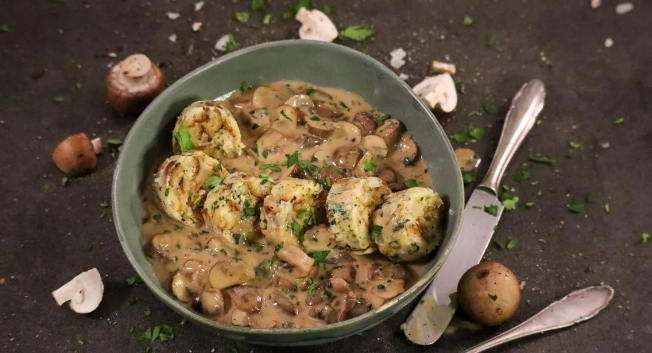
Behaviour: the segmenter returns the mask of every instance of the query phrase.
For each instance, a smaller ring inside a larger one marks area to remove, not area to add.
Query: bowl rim
[[[183,316],[207,326],[221,330],[234,335],[247,335],[284,337],[333,331],[357,324],[401,304],[407,297],[416,296],[424,290],[447,259],[458,238],[463,216],[463,209],[465,201],[461,172],[458,178],[459,180],[453,193],[461,201],[456,209],[447,209],[449,216],[454,213],[458,215],[457,221],[452,225],[453,229],[447,250],[440,248],[437,254],[440,258],[431,269],[402,293],[388,301],[380,307],[357,317],[340,322],[322,326],[301,328],[277,328],[269,329],[263,328],[241,327],[219,323],[189,309],[173,298],[164,290],[159,289],[157,284],[138,265],[135,255],[125,240],[126,231],[123,227],[118,209],[117,185],[121,182],[121,173],[124,155],[122,151],[119,156],[115,168],[112,183],[111,199],[113,218],[119,240],[127,258],[133,268],[153,294],[169,307]],[[404,81],[385,65],[372,57],[354,49],[335,43],[297,39],[291,39],[265,43],[252,46],[224,55],[193,70],[165,89],[159,96],[155,98],[139,116],[128,132],[124,140],[124,146],[129,147],[134,131],[141,129],[145,122],[141,117],[146,115],[160,102],[167,100],[169,95],[186,82],[212,67],[246,54],[261,50],[273,48],[281,48],[289,46],[316,46],[326,50],[341,51],[367,63],[399,83],[413,97],[420,107],[434,123],[433,127],[442,137],[447,135],[432,112]],[[455,155],[449,140],[445,147],[451,156]],[[364,328],[367,329],[383,321],[382,320]]]

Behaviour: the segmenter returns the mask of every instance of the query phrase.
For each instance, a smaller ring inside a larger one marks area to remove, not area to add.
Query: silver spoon
[[[601,285],[578,290],[553,303],[529,319],[517,326],[497,336],[471,348],[462,353],[480,353],[507,342],[531,335],[557,329],[568,327],[592,318],[608,305],[614,294],[613,288],[606,285]]]

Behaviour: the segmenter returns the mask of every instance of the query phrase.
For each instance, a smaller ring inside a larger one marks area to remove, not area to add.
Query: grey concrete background
[[[190,325],[180,325],[182,318],[154,298],[144,286],[129,286],[125,279],[134,274],[117,241],[109,209],[99,206],[109,198],[115,156],[103,154],[95,173],[64,186],[50,156],[57,143],[69,135],[81,131],[105,138],[124,138],[135,117],[119,117],[106,105],[103,79],[110,63],[137,51],[166,64],[163,70],[171,82],[212,59],[211,47],[222,34],[233,33],[241,47],[297,36],[298,23],[279,19],[291,4],[286,1],[267,1],[272,24],[261,25],[262,13],[252,14],[248,25],[233,20],[235,11],[249,11],[249,0],[209,1],[196,13],[192,1],[127,1],[27,0],[3,2],[0,8],[0,170],[0,226],[0,350],[4,352],[202,352],[338,352],[457,352],[515,325],[574,289],[601,283],[611,284],[617,291],[611,306],[596,318],[571,329],[531,338],[495,350],[503,352],[649,352],[652,340],[652,268],[649,260],[652,242],[642,243],[641,233],[652,232],[650,207],[652,164],[652,20],[652,2],[633,0],[634,10],[621,16],[614,12],[617,1],[604,0],[602,6],[592,10],[588,0],[512,1],[379,0],[375,1],[314,0],[317,9],[329,4],[335,11],[330,17],[341,28],[356,24],[372,25],[376,34],[362,43],[342,42],[387,63],[391,49],[402,47],[408,52],[408,63],[400,71],[409,75],[412,85],[428,74],[430,60],[448,58],[465,70],[456,75],[465,86],[455,113],[438,117],[450,135],[470,125],[488,129],[486,138],[470,145],[484,157],[481,174],[500,134],[501,119],[514,92],[530,78],[540,78],[547,84],[548,96],[540,125],[536,126],[511,165],[504,180],[521,200],[516,211],[504,215],[495,237],[496,242],[518,241],[516,248],[504,251],[493,245],[486,256],[508,265],[525,284],[522,304],[514,319],[497,329],[475,332],[462,328],[442,338],[435,346],[424,348],[408,343],[398,329],[410,311],[406,310],[366,333],[324,346],[286,349],[233,344]],[[105,298],[98,311],[84,317],[57,306],[49,293],[80,272],[96,266],[105,277]],[[172,341],[150,343],[137,338],[141,332],[158,323],[173,325],[177,337]],[[584,215],[569,213],[567,204],[583,199],[588,194],[593,195]],[[557,160],[556,167],[528,163],[528,156],[539,152]],[[487,100],[497,101],[498,113],[469,116]],[[512,177],[524,168],[534,177],[529,182],[515,183]],[[485,36],[493,35],[501,52],[485,47]],[[168,10],[182,13],[174,22],[165,17]],[[204,22],[200,32],[192,33],[191,24],[195,21]],[[473,17],[473,26],[463,26],[463,16]],[[570,148],[569,141],[583,142],[581,149]],[[615,41],[611,49],[604,46],[607,36]],[[464,327],[461,315],[453,324]],[[527,200],[536,203],[530,208],[523,207]],[[605,213],[604,204],[610,204],[611,212]],[[176,44],[167,38],[176,33]]]

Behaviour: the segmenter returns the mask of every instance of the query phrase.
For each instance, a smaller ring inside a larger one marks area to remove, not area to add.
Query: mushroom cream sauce
[[[234,242],[228,243],[207,225],[188,226],[169,218],[158,205],[152,187],[147,187],[144,197],[143,247],[161,283],[185,304],[221,323],[259,328],[312,327],[346,320],[378,307],[410,287],[423,274],[423,267],[429,256],[406,264],[393,263],[377,252],[365,254],[336,246],[329,231],[323,207],[317,209],[314,226],[305,231],[302,247],[317,260],[307,275],[301,274],[276,255],[283,245],[267,244],[264,237],[256,227],[259,216],[246,218],[233,229]],[[222,104],[231,111],[238,122],[245,147],[241,155],[235,158],[218,158],[229,172],[237,171],[256,176],[264,174],[277,181],[296,172],[293,168],[286,168],[287,157],[298,151],[302,160],[308,160],[318,151],[340,168],[333,168],[337,173],[327,172],[321,176],[329,183],[345,174],[352,176],[360,151],[346,148],[351,144],[349,131],[323,132],[330,127],[308,126],[308,122],[319,123],[318,118],[314,117],[265,146],[260,133],[253,129],[254,124],[245,111],[253,99],[271,111],[293,97],[310,97],[314,101],[317,114],[332,120],[355,122],[365,134],[402,134],[405,128],[397,121],[377,111],[358,95],[340,89],[319,87],[298,81],[279,81],[267,85],[253,97],[256,87],[232,94]],[[376,159],[375,174],[395,191],[405,188],[405,181],[431,188],[431,181],[421,157],[407,162],[405,156],[390,153],[387,157]],[[256,277],[243,284],[218,290],[211,287],[209,277],[217,267],[222,276],[237,278],[247,273]],[[393,123],[397,132],[378,131],[384,124],[391,128]],[[397,136],[382,136],[396,146]],[[269,169],[269,165],[281,167],[282,171]],[[265,171],[260,170],[262,165],[268,165]]]

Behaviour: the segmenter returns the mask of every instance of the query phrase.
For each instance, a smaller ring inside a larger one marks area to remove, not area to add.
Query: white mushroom
[[[454,64],[450,63],[441,62],[437,61],[433,61],[431,64],[431,69],[433,72],[440,73],[447,73],[453,76],[456,72],[456,67]]]
[[[326,14],[318,10],[306,10],[305,8],[301,8],[297,13],[295,17],[296,20],[303,24],[299,30],[299,37],[302,39],[332,42],[338,35],[338,30]]]
[[[448,73],[435,76],[427,77],[420,83],[413,87],[413,91],[423,100],[430,109],[436,109],[447,113],[453,111],[457,104],[457,93],[454,81]]]
[[[104,286],[100,274],[96,268],[91,269],[91,270],[81,273],[66,284],[52,293],[59,306],[70,300],[70,308],[77,313],[85,314],[94,311],[99,305],[103,296]]]
[[[393,68],[398,69],[402,67],[406,63],[405,59],[407,55],[405,51],[401,48],[398,48],[391,51],[390,54],[391,59],[390,60],[390,64]]]

